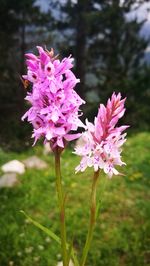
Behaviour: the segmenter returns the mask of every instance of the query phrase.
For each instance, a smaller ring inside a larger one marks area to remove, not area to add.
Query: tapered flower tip
[[[28,59],[35,60],[37,60],[37,56],[31,53],[27,53],[26,55],[25,53],[25,57]]]
[[[110,99],[108,99],[106,106],[100,104],[97,117],[96,116],[94,120],[94,124],[90,123],[86,120],[86,131],[82,134],[82,138],[84,138],[84,145],[81,147],[76,147],[74,152],[78,155],[82,157],[79,165],[76,169],[76,172],[80,171],[84,171],[88,167],[93,167],[95,172],[99,169],[103,169],[104,172],[111,178],[113,174],[116,175],[120,174],[118,170],[114,167],[125,165],[125,164],[121,159],[121,152],[122,152],[121,148],[125,141],[126,134],[121,133],[129,127],[125,125],[118,127],[117,124],[119,120],[124,114],[125,110],[124,105],[126,99],[122,99],[120,92],[117,94],[113,93]]]

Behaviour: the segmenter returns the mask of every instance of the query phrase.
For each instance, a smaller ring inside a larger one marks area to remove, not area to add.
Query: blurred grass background
[[[149,222],[150,212],[149,198],[150,156],[150,133],[140,133],[129,138],[125,145],[123,156],[127,166],[121,169],[125,176],[115,176],[111,179],[109,179],[101,173],[99,182],[98,197],[101,201],[101,209],[96,226],[93,240],[88,258],[87,266],[145,266],[150,264],[150,234],[150,226]],[[29,266],[31,265],[36,266],[56,265],[57,261],[61,260],[60,247],[51,239],[42,232],[29,223],[27,219],[19,211],[24,210],[27,214],[52,230],[59,235],[59,221],[57,209],[57,199],[55,189],[54,162],[53,154],[47,155],[43,155],[43,149],[41,145],[22,153],[9,152],[0,151],[0,165],[14,158],[22,160],[34,154],[45,160],[49,166],[47,170],[27,170],[24,175],[19,176],[20,183],[15,188],[3,188],[0,192],[0,200],[1,204],[0,213],[0,265]],[[67,210],[67,231],[70,241],[74,236],[74,244],[79,256],[85,240],[88,225],[89,207],[89,199],[91,183],[92,169],[87,170],[82,174],[74,175],[74,168],[79,163],[79,158],[72,154],[72,149],[67,149],[62,156],[62,168],[63,184],[68,195],[66,204]]]

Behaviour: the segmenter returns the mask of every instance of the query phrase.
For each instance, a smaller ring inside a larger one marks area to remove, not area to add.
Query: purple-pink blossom
[[[31,53],[26,54],[27,74],[23,75],[23,79],[27,80],[32,83],[32,88],[30,92],[28,91],[25,99],[31,104],[30,109],[26,112],[22,118],[24,121],[25,117],[33,126],[33,132],[32,136],[35,140],[34,143],[43,136],[46,142],[49,141],[53,150],[57,146],[64,148],[65,142],[78,138],[81,135],[75,132],[79,127],[85,127],[79,118],[81,114],[80,109],[80,105],[85,103],[75,91],[74,88],[80,80],[76,78],[71,69],[73,66],[73,59],[70,55],[68,58],[65,58],[61,61],[53,56],[53,50],[49,52],[41,47],[37,46],[38,51],[39,55],[37,56]]]
[[[94,171],[98,171],[98,169],[102,169],[110,178],[114,173],[115,175],[119,174],[118,170],[115,167],[118,165],[123,165],[125,164],[121,159],[122,146],[126,140],[125,137],[127,133],[121,134],[128,126],[116,126],[120,118],[123,117],[125,110],[124,106],[125,100],[121,98],[121,94],[119,93],[117,94],[113,93],[111,99],[108,100],[106,107],[102,104],[100,104],[97,117],[95,117],[94,124],[91,123],[86,120],[86,124],[87,128],[85,132],[81,136],[83,143],[83,145],[75,148],[75,154],[76,154],[82,157],[80,164],[76,168],[76,172],[80,171],[82,172],[88,167],[94,167]]]

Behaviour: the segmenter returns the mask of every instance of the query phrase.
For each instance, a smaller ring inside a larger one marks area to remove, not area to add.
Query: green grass
[[[128,139],[124,149],[123,156],[127,164],[122,170],[125,176],[115,176],[111,179],[106,178],[104,175],[100,175],[98,196],[101,200],[101,208],[96,227],[93,240],[88,258],[87,266],[137,266],[150,265],[149,235],[150,229],[150,225],[149,221],[150,215],[149,197],[150,169],[150,133],[140,133]],[[12,159],[17,159],[21,160],[35,154],[47,161],[50,167],[45,170],[27,170],[25,174],[19,177],[20,182],[15,188],[0,189],[0,266],[55,266],[61,258],[59,245],[30,223],[19,211],[24,210],[27,214],[52,230],[59,235],[59,223],[57,207],[57,199],[55,191],[55,181],[53,155],[46,156],[42,155],[42,147],[36,147],[22,154],[12,153],[6,153],[0,150],[0,165]],[[86,235],[88,225],[89,203],[92,169],[85,171],[84,174],[74,174],[74,168],[79,163],[79,158],[71,153],[72,151],[68,149],[63,153],[62,160],[62,173],[65,190],[67,193],[67,231],[70,241],[74,236],[74,245],[80,258]]]

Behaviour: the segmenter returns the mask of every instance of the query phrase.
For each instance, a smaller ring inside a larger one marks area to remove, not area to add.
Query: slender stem
[[[60,214],[60,226],[61,240],[62,256],[63,262],[63,266],[67,266],[67,257],[66,240],[66,234],[65,217],[65,199],[62,184],[61,178],[60,163],[60,151],[58,147],[55,150],[55,165],[56,181],[56,185],[58,197],[59,208]]]
[[[90,246],[92,239],[94,229],[95,225],[96,215],[96,191],[98,178],[99,174],[99,170],[96,172],[94,172],[92,187],[91,194],[91,205],[90,216],[89,227],[87,235],[86,242],[84,247],[80,265],[83,266],[85,265],[86,260]]]

